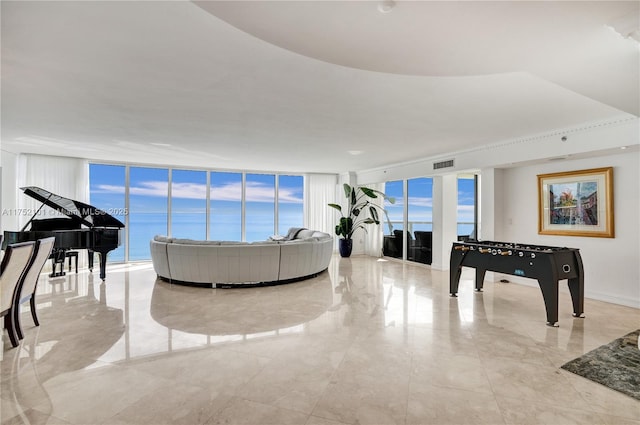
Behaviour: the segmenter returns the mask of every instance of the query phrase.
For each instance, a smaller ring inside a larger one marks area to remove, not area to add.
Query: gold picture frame
[[[613,177],[613,167],[606,167],[574,171],[538,175],[538,234],[549,235],[578,236],[614,238]]]

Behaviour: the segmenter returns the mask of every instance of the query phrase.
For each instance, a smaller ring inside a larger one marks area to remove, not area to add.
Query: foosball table
[[[541,289],[546,309],[547,325],[552,326],[557,326],[558,316],[558,301],[559,281],[567,279],[573,305],[573,317],[583,317],[584,297],[584,276],[583,265],[579,250],[574,248],[543,246],[491,241],[479,241],[475,242],[454,242],[451,250],[450,267],[450,294],[453,298],[457,296],[462,267],[470,267],[475,268],[475,290],[481,292],[486,271],[491,271],[529,278],[536,279]]]

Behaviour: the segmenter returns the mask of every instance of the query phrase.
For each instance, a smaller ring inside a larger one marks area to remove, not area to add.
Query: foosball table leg
[[[478,292],[482,292],[483,288],[484,278],[485,278],[486,270],[482,268],[476,268],[475,273],[475,291]]]
[[[557,323],[558,321],[558,281],[555,279],[550,271],[549,276],[545,276],[538,279],[538,282],[542,293],[546,311],[547,321],[547,326],[558,327]]]

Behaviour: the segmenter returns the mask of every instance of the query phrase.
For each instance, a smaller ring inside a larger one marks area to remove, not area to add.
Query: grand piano
[[[66,250],[87,249],[89,254],[89,270],[93,270],[93,253],[97,251],[100,255],[100,278],[105,281],[107,253],[121,245],[123,223],[107,213],[91,205],[57,195],[35,186],[21,187],[23,193],[43,203],[20,231],[5,231],[3,245],[11,244],[26,241],[32,241],[43,238],[54,236],[55,240],[53,257],[64,259]],[[45,205],[65,216],[41,219],[35,219]]]

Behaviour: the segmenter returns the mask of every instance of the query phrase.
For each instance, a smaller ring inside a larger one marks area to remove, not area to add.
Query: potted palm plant
[[[396,199],[386,196],[384,193],[374,189],[358,186],[353,187],[345,183],[343,186],[348,205],[347,210],[343,213],[342,205],[331,203],[328,206],[337,210],[341,215],[335,230],[336,235],[340,236],[339,243],[339,252],[342,257],[350,257],[353,246],[353,241],[352,237],[356,230],[361,229],[367,231],[366,225],[371,224],[380,224],[380,211],[386,215],[386,211],[383,207],[372,202],[372,200],[378,198],[379,196],[393,204]]]

